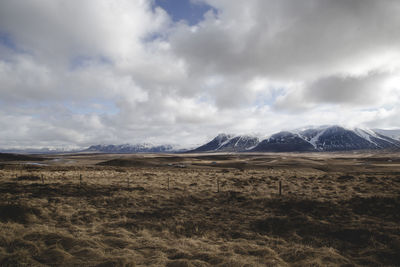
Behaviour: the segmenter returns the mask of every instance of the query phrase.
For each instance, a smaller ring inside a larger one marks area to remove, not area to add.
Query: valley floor
[[[142,155],[111,155],[97,154],[56,155],[39,162],[8,161],[0,164],[0,266],[383,266],[400,266],[400,155],[357,153],[311,154],[226,154]],[[278,195],[280,181],[282,185],[282,195]]]

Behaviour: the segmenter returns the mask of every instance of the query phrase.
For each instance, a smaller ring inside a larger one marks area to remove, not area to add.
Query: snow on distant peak
[[[140,143],[138,144],[132,144],[110,145],[94,145],[89,147],[86,151],[90,151],[108,153],[140,153],[147,152],[151,153],[168,152],[174,151],[174,147],[171,145],[154,145],[147,143]]]
[[[313,146],[316,150],[318,148],[317,146],[317,142],[318,142],[321,135],[323,135],[327,128],[326,128],[319,130],[317,134],[310,139],[309,141]]]
[[[379,145],[371,139],[371,135],[372,136],[376,137],[376,134],[372,131],[368,129],[354,128],[354,130],[353,131],[359,136],[363,138],[377,146]]]

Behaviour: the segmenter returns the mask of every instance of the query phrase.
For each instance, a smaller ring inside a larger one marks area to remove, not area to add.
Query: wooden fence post
[[[44,183],[44,178],[43,174],[41,174],[41,179],[43,185]]]
[[[169,192],[170,188],[170,177],[168,177],[167,182],[167,189]]]
[[[279,184],[279,196],[283,195],[282,194],[282,182],[280,179]]]
[[[82,186],[82,174],[80,174],[80,186]]]
[[[219,177],[217,177],[217,192],[218,194],[220,190],[219,189]]]

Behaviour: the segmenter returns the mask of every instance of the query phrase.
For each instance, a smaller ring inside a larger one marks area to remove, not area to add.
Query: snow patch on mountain
[[[306,145],[308,144],[312,147],[314,151],[345,151],[354,150],[377,149],[395,149],[400,148],[400,142],[382,134],[374,132],[374,130],[362,128],[348,128],[336,125],[326,125],[322,126],[296,129],[292,131],[286,131],[275,134],[261,141],[260,144],[253,149],[255,151],[263,151],[267,152],[274,151],[308,151],[311,149]]]
[[[355,128],[353,131],[358,135],[363,138],[367,140],[372,143],[378,147],[380,146],[372,140],[371,141],[371,136],[377,137],[376,136],[376,134],[374,132],[367,129]]]
[[[241,135],[223,134],[219,134],[213,139],[209,142],[189,152],[240,152],[247,151],[255,147],[259,143],[259,139],[256,137],[248,135]]]
[[[174,152],[177,150],[171,145],[155,145],[148,143],[141,143],[139,144],[132,144],[110,145],[104,145],[106,144],[98,145],[94,145],[85,150],[85,152],[89,152],[112,153],[163,153]]]

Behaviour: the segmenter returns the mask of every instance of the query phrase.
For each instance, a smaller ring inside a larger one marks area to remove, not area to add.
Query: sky
[[[251,0],[241,1],[219,0],[1,0],[0,5],[0,148],[51,147],[86,147],[93,144],[153,143],[192,146],[203,143],[219,133],[268,135],[278,131],[300,128],[309,125],[339,124],[344,126],[389,129],[400,128],[400,6],[399,0]]]

